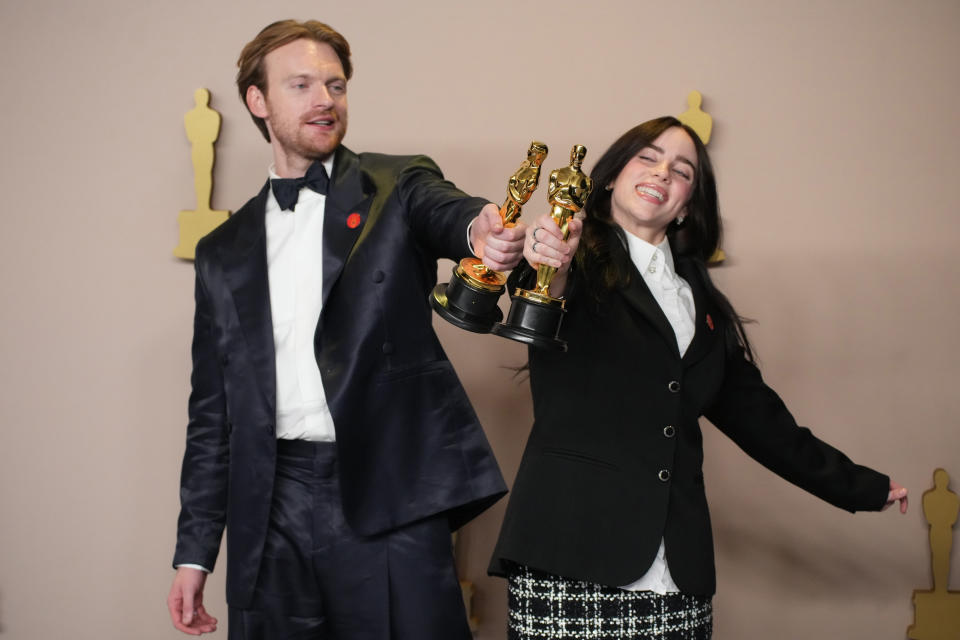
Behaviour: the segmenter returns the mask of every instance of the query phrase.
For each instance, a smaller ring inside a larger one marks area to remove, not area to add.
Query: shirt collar
[[[332,172],[334,156],[335,154],[331,153],[327,159],[321,162],[332,181]],[[269,178],[272,179],[279,179],[280,177],[275,170],[275,163],[271,163],[268,168]]]
[[[653,245],[625,230],[624,230],[631,259],[645,279],[654,276],[659,278],[666,277],[672,280],[675,273],[674,261],[668,239],[666,235],[659,245]]]

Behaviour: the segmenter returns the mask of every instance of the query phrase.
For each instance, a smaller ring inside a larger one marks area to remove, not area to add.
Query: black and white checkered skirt
[[[680,594],[661,595],[646,591],[637,592],[566,578],[515,565],[508,576],[508,640],[710,640],[712,632],[712,605],[709,597]]]

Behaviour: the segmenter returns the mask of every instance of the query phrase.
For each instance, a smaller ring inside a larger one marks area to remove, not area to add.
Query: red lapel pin
[[[706,322],[708,326],[711,331],[714,330],[714,323],[710,314],[706,314]]]
[[[351,213],[347,218],[346,223],[348,228],[353,229],[357,228],[362,222],[362,218],[359,213]]]

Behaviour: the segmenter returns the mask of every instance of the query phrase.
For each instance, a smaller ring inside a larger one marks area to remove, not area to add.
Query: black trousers
[[[341,505],[335,444],[280,440],[278,444],[278,460],[271,518],[253,601],[249,609],[229,608],[229,640],[469,640],[471,636],[453,561],[449,526],[444,516],[435,516],[374,537],[356,536],[345,520]]]

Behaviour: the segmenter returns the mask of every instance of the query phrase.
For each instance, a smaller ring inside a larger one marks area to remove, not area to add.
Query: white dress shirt
[[[627,244],[630,257],[674,331],[681,356],[685,353],[695,335],[695,307],[691,287],[675,272],[673,256],[667,238],[656,247],[626,231]],[[671,576],[665,555],[665,545],[662,538],[659,549],[651,567],[644,575],[634,582],[621,588],[632,591],[651,591],[662,595],[680,591]]]
[[[326,197],[304,186],[299,193],[295,211],[281,210],[272,191],[268,194],[265,220],[268,276],[275,351],[276,377],[276,431],[278,439],[298,439],[314,441],[335,441],[333,420],[327,404],[321,376],[315,357],[314,338],[322,306],[323,260],[323,225]],[[332,175],[332,157],[323,163],[328,175]],[[271,166],[270,178],[278,178]]]

